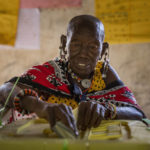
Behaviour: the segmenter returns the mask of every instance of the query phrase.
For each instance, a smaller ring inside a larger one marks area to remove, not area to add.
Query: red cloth
[[[71,95],[71,93],[68,87],[68,85],[67,85],[63,82],[57,77],[56,78],[54,67],[48,62],[47,62],[42,65],[34,66],[30,69],[24,74],[23,73],[22,77],[26,76],[30,76],[32,80],[32,82],[38,83],[39,84],[53,91],[58,92],[60,91],[67,95]]]
[[[119,102],[123,102],[131,104],[138,108],[140,108],[140,107],[137,103],[135,98],[133,94],[129,88],[125,86],[120,86],[120,88],[116,89],[114,87],[114,91],[113,88],[110,90],[107,91],[109,92],[103,93],[104,92],[100,93],[94,94],[91,96],[88,97],[91,99],[97,99],[95,100],[101,99],[105,99],[105,101],[108,100],[108,102],[112,100],[113,101],[117,101],[119,104]]]
[[[63,82],[56,74],[56,70],[59,70],[64,71],[64,68],[60,68],[62,67],[59,63],[59,61],[50,61],[52,62],[47,62],[42,65],[34,66],[25,73],[22,77],[29,76],[32,80],[33,83],[37,83],[51,90],[51,91],[55,91],[55,95],[58,96],[56,92],[60,93],[60,92],[66,96],[72,96],[72,91],[70,91],[69,85]],[[109,101],[119,106],[129,106],[125,104],[129,104],[134,106],[133,107],[140,109],[139,105],[137,104],[134,96],[129,88],[123,85],[121,86],[116,86],[107,90],[97,91],[90,93],[83,94],[85,96],[83,100],[97,100],[104,102],[109,102]],[[82,99],[83,95],[79,95],[81,96],[78,97]],[[79,102],[82,101],[82,100],[79,100]],[[55,66],[57,63],[57,67]],[[64,76],[65,78],[67,77],[65,76]],[[57,68],[60,67],[59,69]],[[54,62],[56,63],[53,63]]]

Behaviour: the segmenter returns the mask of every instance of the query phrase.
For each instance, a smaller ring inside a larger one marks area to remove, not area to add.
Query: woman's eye
[[[80,47],[82,45],[79,43],[72,43],[71,46],[74,47]]]
[[[92,49],[98,49],[98,46],[96,45],[90,45],[89,48]]]
[[[81,48],[81,44],[79,43],[71,43],[70,46],[70,50],[71,52],[75,52],[75,53],[79,52]]]
[[[76,47],[80,47],[82,45],[78,44],[73,45]]]

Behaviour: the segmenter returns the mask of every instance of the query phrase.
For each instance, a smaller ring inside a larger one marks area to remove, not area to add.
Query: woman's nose
[[[87,55],[87,45],[86,44],[82,44],[82,46],[80,52],[81,55]]]

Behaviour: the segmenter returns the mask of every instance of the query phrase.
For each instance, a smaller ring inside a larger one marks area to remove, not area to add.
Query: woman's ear
[[[66,36],[62,34],[60,38],[61,45],[62,49],[65,49],[67,40],[67,37]]]
[[[102,47],[101,58],[103,57],[103,56],[106,52],[109,47],[109,46],[108,42],[104,42]]]
[[[66,53],[67,55],[66,47],[67,37],[65,35],[61,35],[60,40],[61,46],[60,44],[59,50],[60,48],[60,57],[62,60],[66,60]]]

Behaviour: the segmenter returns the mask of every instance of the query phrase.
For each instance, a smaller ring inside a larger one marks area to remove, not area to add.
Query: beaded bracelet
[[[117,114],[116,107],[114,104],[108,103],[101,103],[101,105],[103,105],[106,109],[107,111],[108,109],[108,115],[106,116],[105,117],[106,120],[110,119],[114,119],[115,118]]]
[[[21,113],[23,112],[23,109],[21,107],[21,102],[20,102],[23,97],[27,96],[31,96],[38,97],[38,96],[37,92],[31,89],[24,89],[20,91],[14,98],[14,103],[13,101],[16,110]]]
[[[111,116],[110,114],[110,119],[115,119],[115,118],[117,114],[116,106],[114,104],[110,103],[109,102],[109,106],[111,106],[111,111],[110,112]]]

